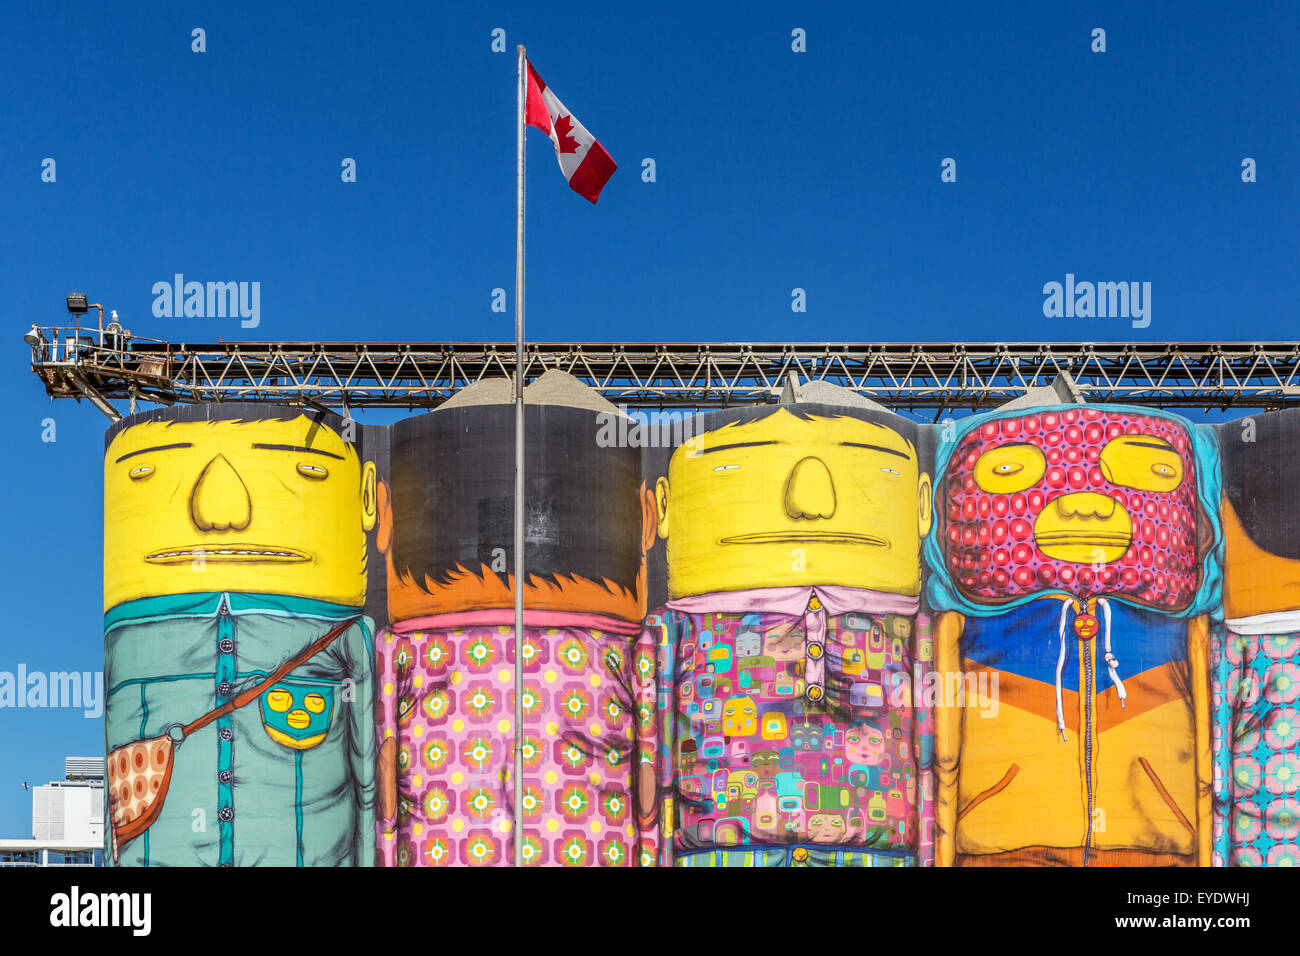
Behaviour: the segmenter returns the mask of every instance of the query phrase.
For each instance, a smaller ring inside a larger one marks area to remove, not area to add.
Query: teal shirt
[[[172,778],[161,813],[145,833],[120,848],[120,865],[243,866],[370,866],[374,864],[375,763],[373,623],[357,609],[304,598],[240,593],[202,593],[145,598],[120,604],[105,614],[106,750],[141,739],[163,735],[170,725],[191,722],[260,681],[343,619],[359,619],[331,644],[251,702],[193,733],[177,747]],[[111,835],[106,831],[106,863],[111,864]]]

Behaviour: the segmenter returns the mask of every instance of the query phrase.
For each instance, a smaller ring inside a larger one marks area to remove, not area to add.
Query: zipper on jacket
[[[1081,657],[1084,663],[1084,697],[1085,731],[1084,735],[1085,755],[1085,779],[1087,794],[1087,826],[1083,851],[1083,866],[1087,867],[1089,863],[1091,843],[1093,837],[1094,799],[1092,756],[1093,712],[1095,685],[1094,661],[1092,653],[1095,637],[1081,642]]]

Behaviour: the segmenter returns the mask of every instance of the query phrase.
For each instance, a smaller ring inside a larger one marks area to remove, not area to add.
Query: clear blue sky
[[[6,414],[7,546],[0,554],[0,594],[8,611],[0,670],[101,669],[102,415],[88,405],[47,401],[20,338],[31,322],[60,322],[66,292],[83,291],[112,308],[136,334],[168,339],[509,340],[513,316],[489,311],[492,288],[513,290],[514,44],[524,42],[540,74],[621,165],[595,208],[567,189],[543,134],[529,133],[529,338],[536,340],[1176,340],[1296,338],[1299,16],[1295,3],[1194,3],[872,5],[648,3],[302,4],[8,4],[0,36],[0,266],[6,336],[0,339],[0,394]],[[63,755],[102,753],[102,723],[68,711],[0,710],[0,836],[29,836],[31,799],[20,786],[61,777]],[[1153,324],[1139,333],[1124,319],[1044,320],[1042,286],[1070,272],[1082,279],[1151,281]],[[179,271],[193,279],[261,282],[261,328],[244,331],[234,319],[154,319],[151,286]],[[791,315],[792,288],[807,290],[807,315]],[[510,53],[491,53],[491,32],[504,27]],[[957,183],[939,182],[944,157],[957,159]],[[1107,30],[1107,53],[1090,52],[1092,28]],[[357,160],[358,182],[340,182],[343,157]],[[191,53],[191,28],[205,28],[207,53]],[[1257,160],[1258,182],[1241,182],[1242,158]],[[57,442],[40,442],[45,416],[57,420]],[[641,182],[642,158],[656,160],[657,183]],[[792,29],[806,30],[807,53],[791,52]],[[56,183],[40,182],[43,158],[56,160]]]

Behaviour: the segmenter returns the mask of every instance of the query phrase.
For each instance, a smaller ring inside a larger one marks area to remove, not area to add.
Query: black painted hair
[[[503,554],[507,571],[513,567],[514,405],[483,405],[440,410],[396,423],[391,430],[390,482],[393,518],[391,554],[395,571],[424,587],[426,577],[439,584],[449,584],[455,571],[490,569]],[[635,591],[641,564],[640,450],[633,447],[602,447],[600,413],[566,406],[529,406],[525,407],[526,574],[558,582],[559,578],[577,576],[599,583],[606,578],[630,592]]]
[[[254,423],[261,421],[292,421],[303,416],[313,423],[313,428],[326,427],[341,435],[345,419],[332,412],[323,412],[315,409],[265,405],[252,403],[223,403],[174,406],[149,410],[125,417],[109,427],[105,434],[105,451],[122,431],[140,424],[156,422],[166,425],[194,422],[209,422]],[[358,434],[362,430],[358,424]]]
[[[1300,408],[1258,414],[1252,417],[1223,423],[1217,426],[1222,466],[1223,490],[1249,538],[1264,551],[1287,559],[1300,560],[1300,510],[1295,506],[1300,465]]]

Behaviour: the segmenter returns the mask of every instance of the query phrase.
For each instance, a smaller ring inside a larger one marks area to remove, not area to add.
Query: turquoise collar
[[[362,608],[341,605],[310,598],[282,595],[234,592],[204,592],[200,593],[162,595],[142,598],[122,603],[105,612],[105,632],[119,626],[182,617],[202,618],[216,616],[223,602],[231,615],[254,614],[295,618],[314,618],[333,621],[362,615]]]

